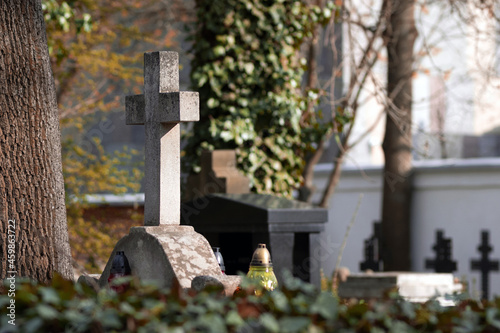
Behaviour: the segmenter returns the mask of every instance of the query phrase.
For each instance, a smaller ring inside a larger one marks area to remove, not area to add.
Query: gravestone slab
[[[383,272],[381,273],[353,274],[348,276],[346,281],[339,284],[338,293],[339,297],[344,298],[354,298],[363,299],[382,298],[387,291],[396,288],[402,297],[411,302],[424,302],[436,296],[450,295],[463,289],[462,285],[456,283],[452,274],[442,273],[424,273],[402,272]],[[446,302],[441,298],[441,303],[446,304]]]
[[[237,169],[236,150],[227,150],[222,150],[204,151],[201,156],[201,170],[199,174],[193,174],[188,177],[188,184],[185,196],[185,201],[215,193],[222,193],[241,194],[250,192],[250,180]]]
[[[236,154],[236,150],[215,150],[213,151],[207,151],[202,154],[201,161],[201,166],[202,170],[200,174],[201,178],[201,185],[204,195],[213,193],[209,187],[213,183],[220,185],[219,193],[231,193],[235,194],[248,193],[250,192],[250,180],[242,174],[237,168]]]

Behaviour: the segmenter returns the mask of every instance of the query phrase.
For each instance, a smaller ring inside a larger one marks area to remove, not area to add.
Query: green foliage
[[[308,103],[316,103],[319,95],[312,93],[303,95],[300,89],[303,73],[307,66],[305,59],[299,58],[299,49],[304,39],[311,36],[314,28],[329,21],[332,15],[333,3],[329,3],[325,10],[306,5],[302,0],[271,0],[263,1],[241,0],[196,0],[197,22],[191,33],[193,44],[193,54],[191,78],[194,90],[199,91],[201,119],[190,132],[183,162],[186,171],[196,173],[200,171],[199,160],[202,150],[225,149],[236,149],[239,166],[250,179],[255,190],[260,193],[272,193],[290,197],[293,190],[300,186],[305,154],[312,149],[314,142],[328,130],[312,117],[307,124],[301,122],[302,113],[308,109]]]
[[[66,32],[70,31],[70,26],[74,24],[78,33],[83,30],[87,32],[90,32],[92,25],[91,17],[89,13],[83,13],[79,16],[75,9],[76,3],[73,1],[65,2],[67,1],[45,0],[42,3],[42,9],[44,12],[44,18],[48,25],[48,29],[62,30]]]
[[[315,287],[292,278],[286,278],[283,286],[272,292],[266,292],[258,298],[251,292],[230,297],[221,296],[219,290],[209,290],[198,293],[181,291],[178,285],[169,290],[163,290],[151,285],[142,285],[131,279],[130,287],[121,295],[106,288],[96,293],[88,287],[63,280],[56,274],[50,286],[37,285],[28,281],[18,281],[15,298],[15,326],[10,326],[7,307],[11,298],[7,295],[0,295],[0,332],[218,332],[398,332],[451,332],[498,332],[500,328],[500,298],[487,302],[465,300],[453,307],[443,307],[433,300],[423,304],[408,303],[397,296],[378,301],[368,302],[339,302],[331,293],[318,291]],[[244,288],[250,288],[249,282],[243,281]]]
[[[58,63],[64,58],[68,57],[70,52],[62,37],[66,34],[74,34],[74,37],[81,32],[90,32],[92,29],[92,22],[91,15],[84,10],[88,9],[84,6],[84,2],[48,0],[43,0],[42,5],[47,33],[51,36],[48,40],[49,53],[57,58]],[[64,33],[64,34],[52,35],[52,33],[60,31]]]

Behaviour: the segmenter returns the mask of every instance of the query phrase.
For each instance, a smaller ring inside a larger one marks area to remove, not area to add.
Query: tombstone
[[[488,299],[489,295],[489,273],[499,271],[499,260],[490,261],[489,254],[493,249],[489,243],[489,232],[484,229],[481,233],[481,243],[477,248],[481,255],[481,259],[477,260],[471,260],[471,270],[480,271],[481,275],[481,279],[482,299]]]
[[[400,296],[411,302],[424,302],[434,297],[443,305],[454,305],[452,301],[447,300],[444,296],[450,294],[462,291],[463,287],[461,283],[456,283],[452,274],[440,273],[391,272],[366,272],[368,273],[350,274],[345,281],[340,281],[338,289],[338,294],[340,298],[375,299],[380,299],[384,297],[388,291],[397,290]],[[365,261],[360,264],[361,270],[379,268],[383,263],[378,259],[377,252],[381,236],[380,223],[374,223],[374,234],[367,240],[365,240]],[[443,259],[451,257],[451,242],[445,242],[449,251],[442,250],[439,253],[450,255],[444,256],[440,262],[447,262]],[[438,232],[438,239],[444,240],[442,232]],[[446,268],[453,267],[449,262]]]
[[[320,235],[328,218],[328,213],[327,209],[315,207],[310,204],[269,195],[251,193],[237,194],[216,193],[183,203],[182,208],[182,223],[188,225],[192,225],[209,240],[212,245],[219,247],[224,259],[227,274],[234,274],[239,271],[247,273],[252,254],[259,243],[266,243],[270,250],[274,269],[279,280],[282,270],[286,269],[293,272],[295,276],[319,286],[321,262],[324,252],[331,252],[331,244],[325,244],[321,242]]]
[[[436,255],[436,259],[427,259],[424,266],[428,269],[433,269],[437,273],[450,273],[457,270],[457,262],[452,260],[452,242],[451,238],[444,238],[444,232],[441,230],[436,230],[436,244],[432,247]]]
[[[364,252],[365,260],[360,263],[360,270],[363,271],[370,270],[376,272],[381,271],[381,267],[382,263],[380,256],[380,230],[381,226],[380,222],[373,222],[373,234],[371,237],[364,241]]]
[[[145,197],[144,226],[131,228],[129,234],[121,239],[116,245],[99,281],[101,287],[106,285],[113,256],[118,251],[123,251],[128,258],[133,275],[144,281],[154,281],[162,287],[170,287],[175,278],[184,289],[190,288],[193,279],[198,276],[212,276],[223,283],[229,295],[239,283],[239,278],[222,275],[211,246],[203,236],[195,232],[192,226],[180,226],[180,122],[197,121],[199,117],[198,92],[179,92],[178,56],[177,52],[151,52],[144,55],[144,95],[126,96],[126,123],[130,125],[145,125]]]
[[[348,276],[345,282],[339,282],[338,293],[340,298],[377,299],[381,299],[388,291],[397,290],[400,296],[411,302],[425,302],[432,298],[437,296],[441,304],[446,305],[453,305],[443,297],[461,291],[463,287],[461,283],[456,283],[452,274],[446,273],[424,273],[402,272],[378,272],[380,273],[360,274],[352,274]]]
[[[215,150],[213,151],[204,151],[201,156],[201,170],[199,174],[189,176],[187,188],[185,197],[185,201],[215,193],[231,193],[238,194],[250,192],[250,180],[246,177],[237,169],[236,150]]]

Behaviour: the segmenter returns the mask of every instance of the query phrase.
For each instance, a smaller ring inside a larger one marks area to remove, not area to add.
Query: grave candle
[[[254,252],[250,266],[247,276],[257,282],[267,290],[271,291],[278,287],[278,283],[276,277],[274,273],[271,259],[270,254],[265,244],[258,244],[258,248]]]

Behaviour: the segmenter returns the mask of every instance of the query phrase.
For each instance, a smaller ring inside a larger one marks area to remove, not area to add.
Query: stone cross
[[[477,248],[481,255],[481,260],[471,260],[471,270],[477,270],[481,272],[482,298],[487,300],[489,296],[489,273],[492,271],[499,271],[499,260],[490,260],[489,254],[493,249],[489,243],[489,232],[484,230],[483,230],[481,234],[481,245]]]
[[[426,269],[433,269],[437,273],[449,273],[453,272],[457,270],[457,262],[452,260],[452,242],[451,238],[445,238],[443,230],[437,230],[436,235],[436,243],[432,248],[436,255],[436,259],[426,259],[425,264]]]
[[[180,122],[199,121],[199,98],[197,92],[179,92],[179,61],[177,52],[153,52],[144,54],[144,95],[138,95],[126,96],[126,125],[145,125],[145,203],[144,226],[175,225],[180,225],[180,175]]]
[[[163,288],[170,288],[175,281],[184,290],[192,288],[199,290],[208,284],[216,282],[224,287],[226,295],[232,295],[237,286],[241,283],[241,277],[235,276],[223,275],[209,242],[191,226],[180,225],[180,122],[199,120],[199,98],[196,92],[179,92],[179,68],[178,54],[174,52],[151,52],[144,55],[144,95],[126,96],[126,123],[135,125],[144,124],[146,137],[145,150],[145,215],[144,226],[131,227],[129,233],[118,241],[99,280],[100,287],[107,286],[115,253],[122,251],[127,256],[132,274],[142,281],[151,281]]]

